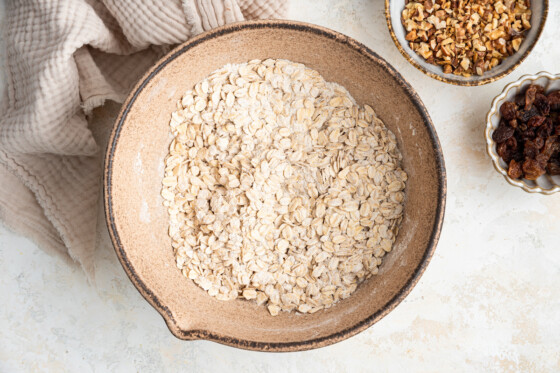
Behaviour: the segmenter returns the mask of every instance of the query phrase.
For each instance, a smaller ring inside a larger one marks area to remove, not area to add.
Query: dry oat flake
[[[226,65],[199,83],[180,100],[170,122],[173,137],[165,163],[162,196],[169,213],[169,233],[179,269],[200,287],[219,300],[246,299],[267,306],[271,316],[283,311],[314,313],[350,296],[361,282],[377,273],[385,253],[391,251],[402,216],[406,175],[400,166],[401,157],[394,134],[387,129],[370,106],[359,107],[346,89],[336,83],[326,82],[318,72],[291,61],[267,59],[236,65]]]

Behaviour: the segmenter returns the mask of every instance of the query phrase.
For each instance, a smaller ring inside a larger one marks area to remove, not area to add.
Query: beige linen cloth
[[[3,36],[6,50],[2,51],[7,88],[0,105],[0,220],[15,232],[29,237],[46,251],[68,255],[81,265],[91,279],[94,272],[93,256],[96,243],[96,229],[102,174],[102,150],[91,132],[100,131],[94,118],[88,123],[92,110],[110,100],[121,103],[134,82],[170,47],[206,30],[229,23],[248,19],[284,17],[288,0],[21,0],[8,2],[3,25]]]

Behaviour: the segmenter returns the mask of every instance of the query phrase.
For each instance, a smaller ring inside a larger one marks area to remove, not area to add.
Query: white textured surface
[[[445,155],[448,177],[448,199],[445,223],[438,249],[422,279],[405,301],[381,321],[361,334],[335,345],[308,352],[281,354],[248,352],[204,341],[182,342],[171,336],[158,314],[141,298],[120,267],[101,221],[99,249],[96,254],[97,282],[95,286],[88,285],[81,271],[67,266],[62,260],[48,256],[27,240],[0,228],[0,372],[55,371],[88,372],[233,371],[278,372],[315,371],[541,371],[560,371],[560,194],[551,196],[531,195],[509,185],[494,169],[484,149],[484,119],[493,97],[500,93],[504,86],[521,75],[541,71],[560,72],[560,49],[556,46],[560,24],[560,1],[552,0],[548,22],[540,41],[531,55],[514,73],[495,83],[480,87],[468,88],[445,85],[425,76],[406,62],[392,43],[386,28],[382,0],[293,0],[291,17],[329,27],[354,37],[388,60],[416,89],[426,105],[438,131]]]

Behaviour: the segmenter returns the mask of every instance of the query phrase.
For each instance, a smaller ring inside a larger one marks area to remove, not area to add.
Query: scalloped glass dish
[[[492,138],[492,133],[498,126],[501,116],[499,110],[502,103],[511,100],[528,85],[533,84],[537,84],[545,87],[545,93],[554,90],[560,90],[560,74],[552,74],[545,72],[540,72],[533,75],[524,75],[518,80],[507,85],[502,92],[493,100],[490,111],[487,115],[485,135],[487,146],[487,152],[492,159],[495,169],[502,174],[508,183],[521,188],[527,192],[534,193],[551,194],[560,191],[560,175],[553,176],[546,174],[534,181],[525,179],[512,179],[507,174],[507,165],[497,153],[496,144]]]

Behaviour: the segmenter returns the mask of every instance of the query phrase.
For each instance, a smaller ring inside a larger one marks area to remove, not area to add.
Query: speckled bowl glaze
[[[104,195],[106,215],[110,235],[120,262],[133,283],[150,304],[163,316],[171,332],[181,340],[205,339],[241,348],[265,351],[291,351],[315,348],[341,341],[365,329],[393,310],[413,288],[426,268],[435,250],[443,221],[446,191],[446,181],[443,157],[437,136],[425,107],[413,89],[388,63],[363,45],[348,37],[322,27],[287,21],[256,21],[225,26],[200,35],[180,46],[163,58],[139,81],[124,104],[110,139],[105,159],[104,180]],[[210,73],[228,63],[237,63],[266,58],[281,58],[302,63],[320,72],[326,79],[344,85],[359,104],[369,103],[390,130],[394,132],[403,155],[403,166],[409,176],[406,189],[404,216],[394,248],[386,257],[377,275],[361,284],[352,296],[329,309],[309,315],[283,313],[273,318],[264,307],[248,301],[238,300],[226,302],[216,300],[180,273],[176,266],[170,239],[167,234],[168,216],[160,194],[165,158],[171,138],[169,127],[170,116],[182,94]]]
[[[524,88],[531,84],[537,84],[545,87],[545,92],[560,89],[560,74],[555,75],[545,72],[540,72],[534,75],[524,75],[518,80],[507,85],[502,92],[493,101],[489,112],[487,115],[487,121],[485,131],[485,135],[487,146],[487,152],[491,158],[495,169],[502,174],[509,184],[519,187],[528,192],[533,193],[551,194],[560,191],[560,175],[544,175],[540,177],[535,181],[523,179],[513,179],[508,176],[507,172],[508,166],[497,153],[496,144],[492,138],[492,134],[499,124],[501,117],[499,110],[503,102],[513,100],[518,93],[522,92]]]
[[[444,74],[441,67],[427,63],[424,59],[413,51],[405,39],[406,34],[401,22],[401,13],[405,6],[406,0],[385,0],[385,13],[387,23],[391,37],[399,51],[410,63],[425,74],[435,79],[446,83],[464,86],[477,86],[487,84],[502,78],[516,69],[525,59],[530,53],[539,39],[545,24],[547,17],[549,4],[548,0],[531,0],[531,6],[532,14],[531,23],[532,27],[526,34],[525,40],[522,43],[519,51],[507,58],[499,65],[489,71],[485,72],[482,76],[474,75],[468,78],[451,74]]]

